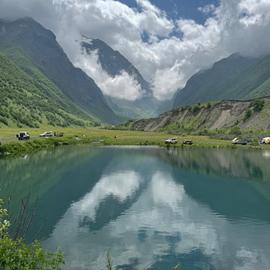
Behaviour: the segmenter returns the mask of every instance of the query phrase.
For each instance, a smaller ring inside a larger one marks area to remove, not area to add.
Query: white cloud
[[[216,6],[213,4],[209,4],[198,8],[199,11],[207,15],[212,13],[216,10]]]
[[[184,86],[182,83],[183,77],[182,77],[180,72],[179,71],[179,64],[176,63],[172,68],[164,69],[157,70],[153,79],[154,83],[155,95],[157,98],[161,100],[170,98],[174,93],[176,88],[177,89],[182,86]]]
[[[139,69],[146,79],[152,83],[155,96],[160,99],[170,98],[177,89],[183,87],[188,79],[196,72],[233,53],[237,52],[250,56],[270,53],[270,0],[221,0],[219,6],[207,5],[199,9],[210,16],[202,26],[194,21],[180,18],[174,21],[148,0],[137,0],[138,8],[131,8],[124,4],[113,0],[50,0],[46,1],[38,0],[25,0],[20,3],[15,0],[1,0],[0,7],[0,16],[32,16],[55,32],[60,43],[73,61],[77,61],[80,49],[76,40],[80,39],[81,33],[93,38],[100,38],[119,51],[131,61]],[[125,73],[119,77],[104,83],[104,92],[113,96],[118,94],[116,89],[121,88],[127,83],[126,90],[119,91],[120,97],[124,98],[128,96],[134,99],[139,97],[136,85]],[[83,68],[91,75],[95,78],[96,74],[93,67],[90,74],[89,72],[89,64],[83,63]],[[146,34],[149,38],[147,43],[142,36]]]
[[[137,99],[141,96],[142,92],[141,86],[139,84],[135,79],[126,72],[122,71],[119,75],[114,76],[110,76],[105,70],[103,70],[98,57],[98,53],[99,52],[95,51],[90,54],[78,54],[77,59],[76,57],[75,65],[81,68],[90,76],[95,80],[98,85],[105,95],[108,95],[116,98],[129,100],[132,101]]]

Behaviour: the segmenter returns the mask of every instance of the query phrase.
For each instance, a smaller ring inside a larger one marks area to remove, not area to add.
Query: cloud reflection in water
[[[188,196],[183,185],[175,181],[168,170],[154,172],[149,180],[141,173],[130,170],[114,172],[103,176],[90,192],[79,201],[74,203],[57,224],[53,233],[46,242],[47,246],[61,245],[67,259],[66,269],[104,269],[106,252],[110,249],[114,264],[123,267],[129,265],[128,269],[146,269],[152,266],[158,269],[158,261],[165,259],[168,254],[174,254],[176,261],[197,251],[201,254],[200,259],[197,263],[197,269],[230,269],[241,270],[258,269],[265,270],[270,269],[270,258],[265,252],[269,242],[258,230],[258,225],[251,223],[244,228],[242,223],[235,224],[212,211],[206,206],[199,203]],[[113,197],[113,207],[123,207],[124,211],[97,231],[91,231],[88,226],[80,226],[80,221],[86,216],[94,222],[102,204]],[[143,189],[136,200],[134,195],[143,185]],[[132,203],[125,208],[126,202],[131,199]]]

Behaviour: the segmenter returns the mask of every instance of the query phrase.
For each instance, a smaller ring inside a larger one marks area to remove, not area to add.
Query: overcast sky
[[[82,34],[94,38],[99,38],[105,41],[113,48],[118,50],[134,64],[148,81],[152,83],[155,96],[160,99],[170,98],[176,90],[184,86],[188,78],[201,69],[208,67],[218,60],[236,52],[250,56],[255,56],[270,53],[270,0],[151,0],[62,0],[0,0],[0,18],[17,18],[27,16],[31,16],[55,33],[59,42],[74,63],[82,68],[94,78],[105,94],[133,100],[140,96],[140,88],[134,79],[124,72],[115,78],[111,78],[106,72],[102,71],[96,53],[89,57],[81,54],[79,43]]]

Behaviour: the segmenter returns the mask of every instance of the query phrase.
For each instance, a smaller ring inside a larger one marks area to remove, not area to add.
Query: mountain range
[[[256,58],[245,57],[238,54],[234,54],[226,58],[221,60],[214,64],[211,68],[199,72],[190,78],[183,89],[177,91],[174,100],[174,109],[162,114],[158,117],[149,119],[144,119],[129,123],[130,129],[149,131],[157,131],[164,130],[181,132],[189,131],[198,132],[202,130],[231,129],[236,128],[261,130],[270,128],[269,122],[270,114],[270,55],[263,56]]]
[[[153,118],[163,112],[181,107],[184,111],[187,106],[193,105],[200,106],[207,103],[216,104],[225,100],[238,100],[241,107],[241,101],[262,97],[270,96],[270,55],[253,58],[234,54],[213,64],[209,69],[203,70],[192,76],[187,82],[185,87],[177,91],[172,101],[160,101],[155,98],[151,85],[134,65],[123,55],[100,39],[83,38],[81,42],[82,56],[87,57],[93,53],[97,53],[99,62],[103,70],[112,78],[125,72],[139,84],[141,91],[141,96],[135,102],[104,95],[95,81],[82,70],[74,66],[64,51],[58,43],[54,34],[37,22],[30,18],[24,18],[13,21],[0,20],[0,126],[22,126],[37,127],[41,125],[70,126],[93,126],[101,123],[116,124],[129,119]],[[167,121],[171,123],[167,116],[174,115],[175,109],[166,116]]]

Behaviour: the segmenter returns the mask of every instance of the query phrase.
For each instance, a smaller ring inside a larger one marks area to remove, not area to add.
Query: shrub
[[[252,112],[249,108],[249,110],[247,110],[244,117],[244,121],[246,121],[252,116]]]
[[[251,108],[253,108],[254,112],[258,112],[263,111],[261,110],[265,107],[264,106],[265,103],[263,99],[257,99],[253,101],[252,101],[250,105]]]
[[[198,113],[200,110],[201,109],[200,104],[197,104],[193,106],[192,109],[193,114],[194,113]]]
[[[0,269],[7,270],[60,270],[63,263],[64,263],[62,254],[59,252],[53,253],[45,251],[37,241],[29,245],[25,244],[22,239],[14,240],[9,236],[8,232],[10,224],[7,218],[8,216],[7,210],[3,208],[3,202],[4,201],[0,200]]]

